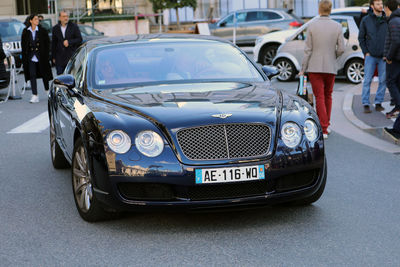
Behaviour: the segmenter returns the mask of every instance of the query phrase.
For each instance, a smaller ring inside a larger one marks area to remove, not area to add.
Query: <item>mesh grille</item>
[[[195,160],[209,160],[230,159],[252,157],[266,155],[269,149],[271,136],[270,135],[270,129],[267,125],[257,124],[228,124],[224,125],[211,125],[194,128],[184,129],[178,132],[177,136],[179,144],[184,154],[188,159]]]

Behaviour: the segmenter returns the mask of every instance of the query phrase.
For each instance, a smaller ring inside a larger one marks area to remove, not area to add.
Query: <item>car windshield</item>
[[[23,23],[16,21],[11,21],[9,22],[0,22],[0,37],[4,37],[21,36],[22,32],[25,27]]]
[[[94,55],[94,68],[92,80],[95,88],[103,89],[127,86],[140,83],[150,83],[208,81],[246,81],[250,82],[259,81],[265,81],[260,73],[248,59],[237,49],[229,44],[210,41],[189,42],[191,41],[176,42],[176,41],[153,43],[150,41],[147,43],[142,43],[126,45],[117,45],[100,48]]]

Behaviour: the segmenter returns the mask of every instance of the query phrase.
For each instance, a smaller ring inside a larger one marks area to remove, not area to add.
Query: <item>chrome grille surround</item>
[[[235,123],[231,124],[227,124],[209,125],[197,127],[182,129],[177,132],[177,139],[184,156],[191,160],[220,160],[256,157],[264,156],[268,154],[270,148],[271,138],[271,131],[270,127],[264,124],[250,123]]]

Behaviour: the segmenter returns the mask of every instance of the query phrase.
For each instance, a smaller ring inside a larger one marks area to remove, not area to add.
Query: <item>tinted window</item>
[[[346,34],[344,33],[349,32],[348,22],[347,19],[332,19],[335,21],[339,23],[340,25],[341,23],[342,29],[343,34]]]
[[[260,17],[260,20],[269,20],[280,19],[282,18],[281,15],[278,14],[274,12],[258,12]]]
[[[258,12],[248,12],[246,17],[246,21],[255,21],[259,20],[258,16]]]
[[[219,80],[224,81],[263,81],[262,76],[246,57],[237,49],[230,44],[213,42],[167,42],[165,43],[154,43],[138,44],[122,46],[110,46],[102,48],[96,51],[94,58],[93,71],[91,79],[96,88],[112,88],[125,86],[130,84],[152,82],[158,83],[169,81]]]

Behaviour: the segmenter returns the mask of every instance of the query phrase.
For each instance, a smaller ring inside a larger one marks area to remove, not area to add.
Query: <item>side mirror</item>
[[[104,32],[100,32],[101,35],[104,35]]]
[[[262,66],[262,69],[263,71],[269,79],[271,79],[280,74],[279,69],[274,66]]]
[[[77,92],[75,88],[75,81],[74,76],[67,74],[69,75],[61,75],[55,78],[53,82],[54,85],[62,86],[67,88],[67,92],[68,92],[70,96],[74,96],[78,93]]]
[[[219,27],[225,27],[227,23],[228,22],[221,22],[219,25]]]

